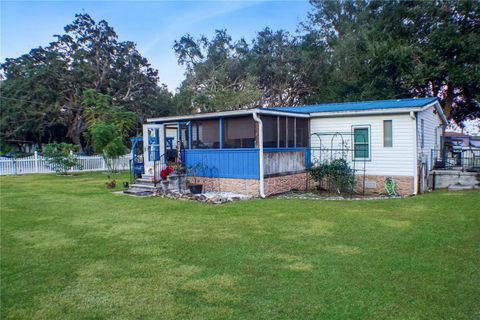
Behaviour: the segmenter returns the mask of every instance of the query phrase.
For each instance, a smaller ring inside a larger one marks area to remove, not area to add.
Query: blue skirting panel
[[[184,151],[184,164],[187,168],[189,176],[193,170],[195,175],[201,177],[224,178],[257,179],[259,179],[259,149],[191,149]]]

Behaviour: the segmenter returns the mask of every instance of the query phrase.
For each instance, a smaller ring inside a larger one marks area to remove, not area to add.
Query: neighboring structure
[[[367,191],[382,192],[385,177],[393,177],[400,195],[415,194],[426,188],[432,150],[440,148],[446,119],[436,98],[421,98],[332,104],[277,108],[265,108],[148,119],[143,130],[144,138],[145,174],[152,173],[158,164],[162,165],[172,154],[179,153],[183,163],[198,182],[203,183],[205,191],[233,191],[262,197],[295,189],[303,190],[308,187],[306,170],[310,164],[326,156],[335,157],[339,148],[350,153],[347,159],[362,178]]]
[[[471,136],[462,132],[458,132],[446,131],[445,134],[445,147],[453,149],[461,149],[480,148],[480,136]]]
[[[432,189],[445,188],[457,190],[462,189],[480,188],[480,137],[470,136],[462,133],[454,132],[445,132],[444,139],[444,147],[440,150],[436,150],[432,153],[433,161],[433,170],[430,175],[431,177],[430,185]]]

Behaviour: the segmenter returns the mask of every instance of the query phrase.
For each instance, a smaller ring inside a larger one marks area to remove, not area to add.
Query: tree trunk
[[[81,119],[77,116],[76,115],[71,123],[68,130],[67,137],[71,138],[73,143],[77,145],[79,149],[79,152],[83,152],[83,148],[81,138],[82,135],[85,130],[86,129],[82,119]]]
[[[454,87],[452,82],[450,80],[447,84],[445,101],[444,110],[445,117],[449,120],[451,119],[451,115],[452,107],[454,99]]]
[[[78,146],[79,150],[79,152],[83,152],[83,147],[81,143],[81,133],[79,132],[74,132],[71,134],[71,138],[74,144]]]

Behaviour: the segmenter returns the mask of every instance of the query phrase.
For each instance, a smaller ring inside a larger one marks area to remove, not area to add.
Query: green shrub
[[[325,182],[327,182],[335,192],[339,194],[352,191],[354,186],[354,173],[349,164],[345,159],[334,159],[334,160],[315,165],[308,170],[313,180],[322,184]]]
[[[62,174],[67,174],[71,168],[79,165],[77,156],[72,152],[75,150],[75,146],[71,144],[65,143],[52,143],[43,145],[42,150],[43,155],[46,157],[49,164],[57,173]]]

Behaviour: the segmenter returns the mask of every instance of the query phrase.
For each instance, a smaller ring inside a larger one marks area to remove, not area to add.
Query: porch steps
[[[461,171],[449,170],[433,170],[431,173],[431,178],[430,180],[434,189],[438,189],[445,188],[452,191],[459,190],[480,189],[480,173],[476,172]]]
[[[148,185],[153,185],[152,179],[146,178],[141,177],[143,178],[136,179],[135,183],[137,184]]]
[[[452,191],[465,190],[480,189],[480,187],[478,186],[473,185],[468,185],[454,184],[456,185],[451,185],[447,187],[447,190]]]
[[[159,187],[159,185],[155,186],[154,182],[152,180],[153,176],[151,175],[142,175],[142,178],[137,179],[134,184],[130,185],[129,189],[122,191],[126,194],[138,196],[150,196],[154,195],[157,191]]]

